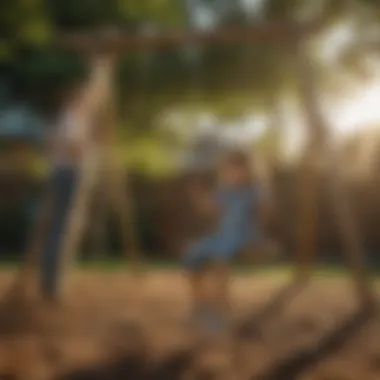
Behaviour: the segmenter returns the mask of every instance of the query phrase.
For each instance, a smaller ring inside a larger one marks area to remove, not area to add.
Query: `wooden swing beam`
[[[301,51],[303,42],[305,38],[319,31],[323,27],[323,22],[317,21],[308,24],[280,23],[262,24],[253,26],[222,28],[210,31],[181,31],[146,35],[109,33],[91,34],[82,33],[61,35],[57,41],[60,46],[87,55],[94,63],[94,57],[114,63],[118,55],[125,52],[146,51],[156,51],[173,48],[186,44],[192,44],[198,46],[205,46],[221,44],[256,43],[264,41],[275,41],[289,44],[295,51],[300,89],[308,122],[310,135],[310,146],[315,154],[322,154],[326,146],[327,138],[325,122],[321,116],[315,117],[313,106],[309,103],[315,101],[316,90],[311,76],[312,69]],[[306,278],[310,279],[312,262],[315,256],[316,215],[315,211],[316,189],[316,170],[313,164],[313,157],[310,157],[310,162],[302,175],[300,201],[300,211],[298,253],[296,257],[297,265],[305,274]],[[335,183],[331,188],[331,197],[337,218],[342,225],[341,237],[343,242],[350,235],[353,250],[346,245],[346,259],[350,265],[357,288],[363,301],[368,301],[371,291],[364,272],[363,255],[354,224],[347,221],[352,219],[346,200],[343,207],[339,199],[343,194],[337,195],[338,187]],[[115,115],[113,115],[113,121],[108,127],[114,129]],[[121,207],[119,212],[126,213],[127,207]],[[122,220],[130,220],[129,216],[123,215]],[[109,82],[111,84],[111,77],[109,72]],[[131,239],[132,233],[127,233]],[[124,229],[126,224],[122,223]]]
[[[107,54],[140,51],[155,51],[173,48],[186,44],[191,44],[202,46],[221,44],[250,43],[261,41],[273,40],[286,42],[300,36],[303,38],[311,35],[320,30],[323,24],[320,20],[312,23],[300,24],[286,22],[280,23],[263,23],[259,25],[238,27],[221,28],[209,31],[179,31],[153,34],[149,35],[106,32],[96,34],[78,33],[66,34],[58,37],[57,42],[62,47],[83,53],[87,52],[90,53],[102,52]]]

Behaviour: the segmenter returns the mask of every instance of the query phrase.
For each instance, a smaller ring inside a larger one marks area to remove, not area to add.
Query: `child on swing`
[[[249,156],[243,152],[235,151],[227,154],[221,162],[219,184],[216,194],[209,194],[200,186],[193,187],[191,194],[192,200],[199,210],[205,213],[217,213],[219,221],[213,233],[202,238],[190,247],[185,254],[184,263],[189,278],[195,323],[200,323],[205,329],[222,330],[226,328],[229,302],[230,268],[232,259],[245,248],[253,243],[258,243],[260,238],[259,220],[259,195],[257,185],[252,177]],[[207,297],[205,280],[213,280],[213,292],[211,297]]]

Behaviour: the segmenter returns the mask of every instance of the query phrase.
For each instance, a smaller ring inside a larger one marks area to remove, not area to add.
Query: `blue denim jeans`
[[[47,233],[46,239],[43,248],[41,260],[41,291],[44,298],[56,298],[59,290],[59,268],[61,259],[60,255],[62,248],[62,239],[65,232],[72,201],[75,192],[75,188],[77,177],[77,173],[75,168],[70,166],[62,166],[54,169],[51,174],[50,181],[53,201],[49,227]]]

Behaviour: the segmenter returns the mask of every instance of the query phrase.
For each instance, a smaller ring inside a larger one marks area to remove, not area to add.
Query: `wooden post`
[[[104,259],[105,255],[107,251],[107,217],[108,213],[106,199],[106,193],[104,177],[104,173],[102,171],[98,174],[104,181],[99,180],[94,191],[95,200],[93,203],[94,210],[92,214],[92,227],[90,227],[91,237],[91,247],[92,253],[91,257],[95,259]]]
[[[125,251],[129,253],[136,263],[138,255],[137,241],[133,227],[130,204],[132,200],[128,195],[122,171],[115,153],[116,147],[116,137],[117,120],[113,90],[114,57],[105,53],[92,62],[93,79],[89,85],[88,92],[89,97],[84,109],[84,123],[89,123],[89,138],[94,132],[97,146],[84,159],[81,176],[73,204],[65,238],[63,244],[61,256],[64,261],[63,269],[71,265],[79,246],[86,218],[87,209],[91,195],[100,167],[105,175],[100,178],[106,186],[106,200],[113,208],[120,220],[120,227]],[[93,131],[94,115],[100,116],[96,111],[100,108],[101,112],[100,119],[105,124],[100,126],[98,131]]]
[[[125,258],[130,258],[132,262],[132,268],[135,269],[139,266],[141,257],[140,255],[137,234],[134,227],[133,220],[133,200],[130,187],[127,181],[126,174],[127,172],[123,170],[115,154],[115,144],[110,144],[108,152],[106,153],[108,186],[107,197],[114,212],[118,216],[120,229],[122,236],[123,249]],[[109,118],[110,128],[114,129],[114,125],[116,117],[113,106],[111,105]]]
[[[280,166],[281,157],[280,156],[280,134],[283,121],[280,108],[280,102],[281,98],[277,95],[273,94],[269,100],[269,106],[268,110],[271,114],[269,122],[270,133],[272,134],[271,138],[274,139],[274,145],[270,147],[269,156],[266,157],[266,174],[265,178],[266,188],[266,193],[263,206],[262,219],[263,217],[264,222],[270,226],[277,225],[279,221],[278,204],[275,188],[275,177],[276,171]],[[268,246],[269,250],[266,249],[273,260],[273,248],[277,247],[277,243],[278,235],[275,240],[272,236]]]
[[[130,187],[126,177],[127,172],[121,165],[117,156],[117,136],[118,120],[116,106],[117,101],[115,93],[115,87],[113,82],[113,78],[110,74],[108,92],[104,108],[105,124],[102,128],[106,128],[103,143],[103,156],[104,180],[106,183],[106,190],[105,194],[107,203],[111,208],[114,214],[117,216],[121,233],[124,257],[131,260],[133,269],[136,269],[141,259],[137,235],[133,221],[133,200]]]
[[[296,261],[296,272],[297,280],[308,281],[311,275],[315,257],[316,251],[317,219],[317,204],[318,182],[315,161],[316,149],[311,146],[305,154],[302,161],[299,174],[299,191],[298,195],[299,199],[299,214],[297,234]]]
[[[324,147],[324,139],[326,135],[325,127],[317,105],[317,100],[313,85],[309,66],[305,56],[303,41],[296,37],[292,42],[292,49],[294,53],[295,67],[298,82],[301,101],[306,118],[308,133],[308,140],[305,149],[304,156],[302,160],[299,175],[299,215],[297,235],[296,260],[296,278],[302,281],[308,281],[311,275],[316,253],[317,221],[318,217],[317,207],[318,191],[318,182],[317,161]]]
[[[344,256],[351,272],[358,296],[362,306],[372,308],[375,303],[375,299],[370,280],[368,275],[366,266],[365,253],[363,249],[361,237],[359,232],[350,206],[346,187],[344,185],[340,168],[338,167],[339,161],[332,151],[330,154],[332,165],[328,174],[328,182],[332,205],[332,209],[335,215],[337,228],[341,239]]]
[[[87,137],[89,140],[89,144],[93,144],[85,154],[82,161],[79,179],[72,204],[64,238],[62,244],[60,257],[62,261],[60,266],[62,283],[69,266],[70,268],[79,248],[86,220],[91,194],[96,182],[96,178],[99,174],[99,163],[102,158],[101,155],[102,142],[99,136],[99,131],[94,131],[94,116],[102,118],[98,111],[102,110],[102,106],[109,95],[110,82],[113,71],[113,59],[105,54],[101,54],[94,57],[90,63],[90,69],[91,77],[85,92],[80,109],[80,114],[78,120],[78,128],[86,128]]]
[[[300,235],[298,257],[298,264],[304,274],[308,277],[311,261],[315,254],[315,228],[313,233],[311,228],[315,227],[316,214],[316,197],[317,173],[315,169],[316,159],[324,159],[329,169],[329,190],[332,210],[336,219],[339,232],[343,247],[344,255],[352,274],[360,300],[366,306],[372,304],[373,297],[366,272],[364,254],[361,244],[361,239],[350,208],[348,198],[339,173],[338,163],[333,148],[329,146],[329,138],[328,129],[319,107],[312,68],[299,41],[297,41],[295,52],[296,66],[298,73],[300,96],[307,120],[309,132],[309,151],[304,170],[300,197],[301,205]],[[300,236],[304,230],[305,236]]]

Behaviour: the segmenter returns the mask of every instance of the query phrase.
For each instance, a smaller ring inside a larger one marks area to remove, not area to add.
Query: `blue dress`
[[[221,209],[221,218],[215,232],[214,233],[199,240],[185,253],[184,261],[184,265],[191,269],[196,269],[202,266],[208,261],[217,261],[228,262],[232,259],[244,248],[248,245],[259,241],[261,237],[259,225],[259,192],[256,187],[248,186],[241,188],[225,188],[218,191],[217,196],[217,201]]]

